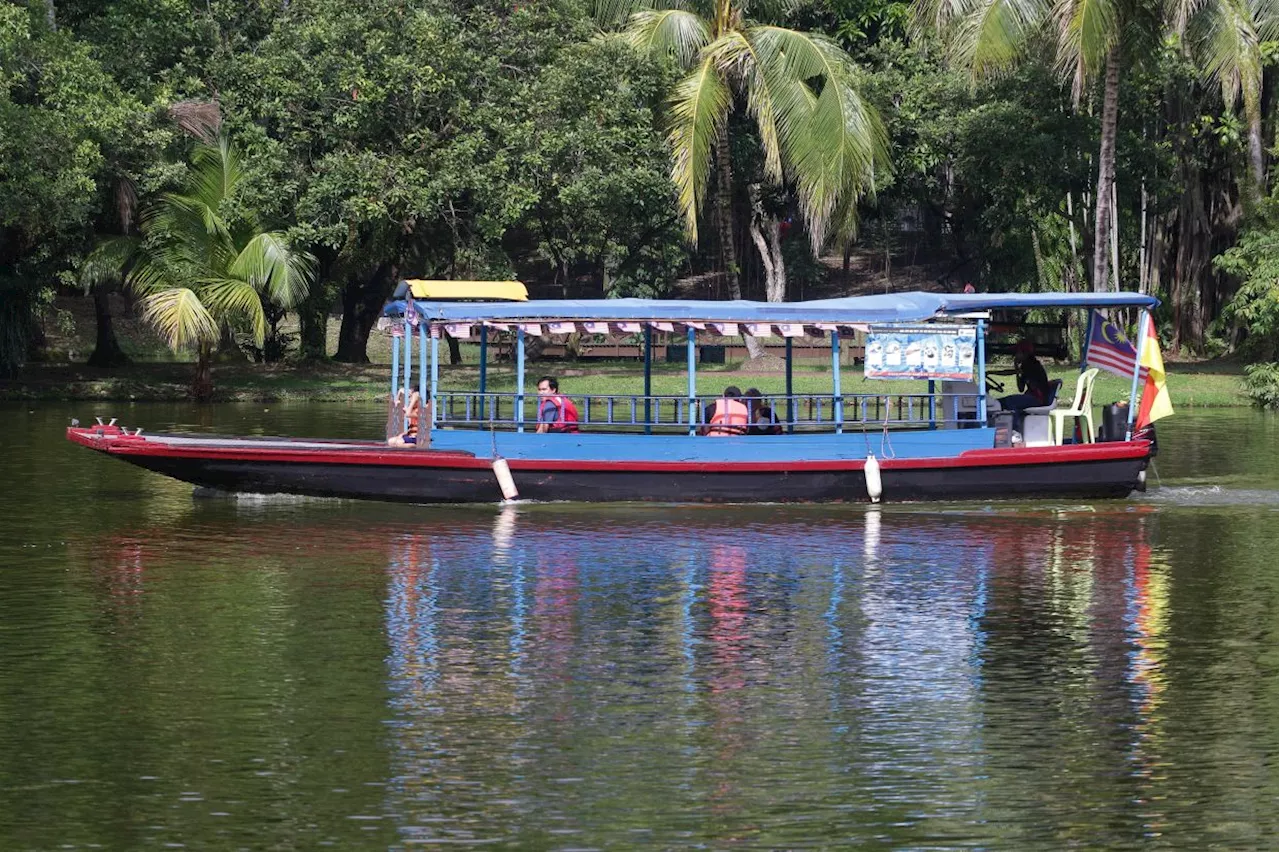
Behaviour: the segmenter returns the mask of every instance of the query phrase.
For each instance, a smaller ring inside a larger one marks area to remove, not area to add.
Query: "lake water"
[[[70,445],[61,436],[69,417],[111,413],[154,431],[176,427],[237,433],[376,436],[383,421],[379,405],[180,406],[81,404],[0,407],[4,454],[0,512],[0,848],[395,849],[457,844],[529,849],[843,847],[932,849],[1277,848],[1277,418],[1248,411],[1191,412],[1164,422],[1150,493],[1112,502],[854,507],[544,506],[439,508],[291,499],[199,499],[185,486]]]

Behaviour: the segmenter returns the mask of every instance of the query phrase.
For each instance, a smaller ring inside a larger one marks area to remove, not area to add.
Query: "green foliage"
[[[1280,312],[1280,260],[1280,245],[1275,217],[1271,215],[1244,232],[1236,245],[1214,259],[1214,267],[1240,281],[1240,287],[1223,310],[1218,327],[1237,329],[1244,336],[1239,348],[1245,354],[1263,361],[1274,361],[1277,353],[1278,316]]]
[[[309,255],[292,250],[283,234],[262,230],[251,213],[236,213],[238,191],[244,176],[241,160],[224,135],[216,145],[199,145],[181,192],[166,193],[143,210],[141,238],[121,237],[103,241],[85,262],[83,273],[88,284],[117,276],[139,299],[140,312],[172,349],[199,348],[203,358],[218,340],[220,326],[242,324],[250,329],[254,342],[261,347],[266,335],[266,304],[288,309],[306,295],[315,262]]]
[[[1257,407],[1276,411],[1280,396],[1280,365],[1274,362],[1262,362],[1249,365],[1245,369],[1245,391]]]

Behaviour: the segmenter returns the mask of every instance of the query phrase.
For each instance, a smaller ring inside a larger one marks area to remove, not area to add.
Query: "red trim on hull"
[[[342,450],[319,450],[311,448],[290,448],[285,440],[280,448],[219,446],[216,438],[209,438],[208,446],[166,444],[162,436],[135,437],[108,433],[98,434],[98,428],[69,428],[66,434],[72,442],[112,455],[257,462],[272,462],[436,468],[467,470],[488,469],[492,461],[461,452],[391,448],[354,442]],[[970,450],[954,457],[939,457],[879,460],[882,470],[906,470],[1060,464],[1146,458],[1151,450],[1149,442],[1140,440],[1054,447]],[[755,462],[686,462],[542,459],[508,459],[512,471],[679,472],[718,473],[861,471],[866,462],[862,459],[801,460]]]

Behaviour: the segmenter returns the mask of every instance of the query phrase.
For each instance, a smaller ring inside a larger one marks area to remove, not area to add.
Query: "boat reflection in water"
[[[94,593],[110,634],[146,636],[160,606],[202,629],[199,655],[237,664],[205,668],[199,687],[275,707],[256,735],[271,742],[270,767],[283,791],[314,755],[315,737],[342,718],[342,742],[366,741],[361,767],[380,775],[332,786],[370,788],[382,826],[404,842],[503,840],[543,845],[569,831],[587,846],[638,838],[657,845],[741,841],[788,847],[814,835],[840,842],[889,836],[931,842],[1037,843],[1046,833],[1101,846],[1117,824],[1129,835],[1158,832],[1171,820],[1168,768],[1183,748],[1165,720],[1170,556],[1148,544],[1159,515],[1142,506],[1000,509],[883,509],[519,506],[496,511],[399,509],[374,521],[342,504],[310,504],[299,510],[233,504],[233,509],[201,506],[159,528],[121,531],[92,556]],[[164,701],[199,709],[176,668]]]
[[[973,835],[975,823],[1073,825],[1082,808],[1141,793],[1160,759],[1164,608],[1169,577],[1146,541],[1152,517],[1144,508],[856,512],[743,510],[729,526],[718,510],[621,509],[604,513],[543,506],[451,515],[424,530],[392,536],[387,617],[396,728],[392,803],[408,837],[446,840],[459,810],[486,813],[491,829],[467,828],[471,839],[498,839],[505,824],[579,824],[590,808],[638,826],[669,825],[669,831],[693,830],[699,811],[726,821],[724,838],[744,837],[786,790],[850,830],[934,815],[942,832]],[[1159,823],[1158,807],[1131,815],[1142,827]],[[1045,765],[1056,767],[1050,787],[1071,799],[1046,795]]]

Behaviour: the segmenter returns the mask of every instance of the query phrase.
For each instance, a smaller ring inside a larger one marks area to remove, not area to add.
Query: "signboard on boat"
[[[976,331],[973,326],[919,325],[896,325],[892,326],[871,326],[868,332],[865,351],[864,374],[866,378],[887,379],[940,379],[964,381],[972,381],[976,346]]]

